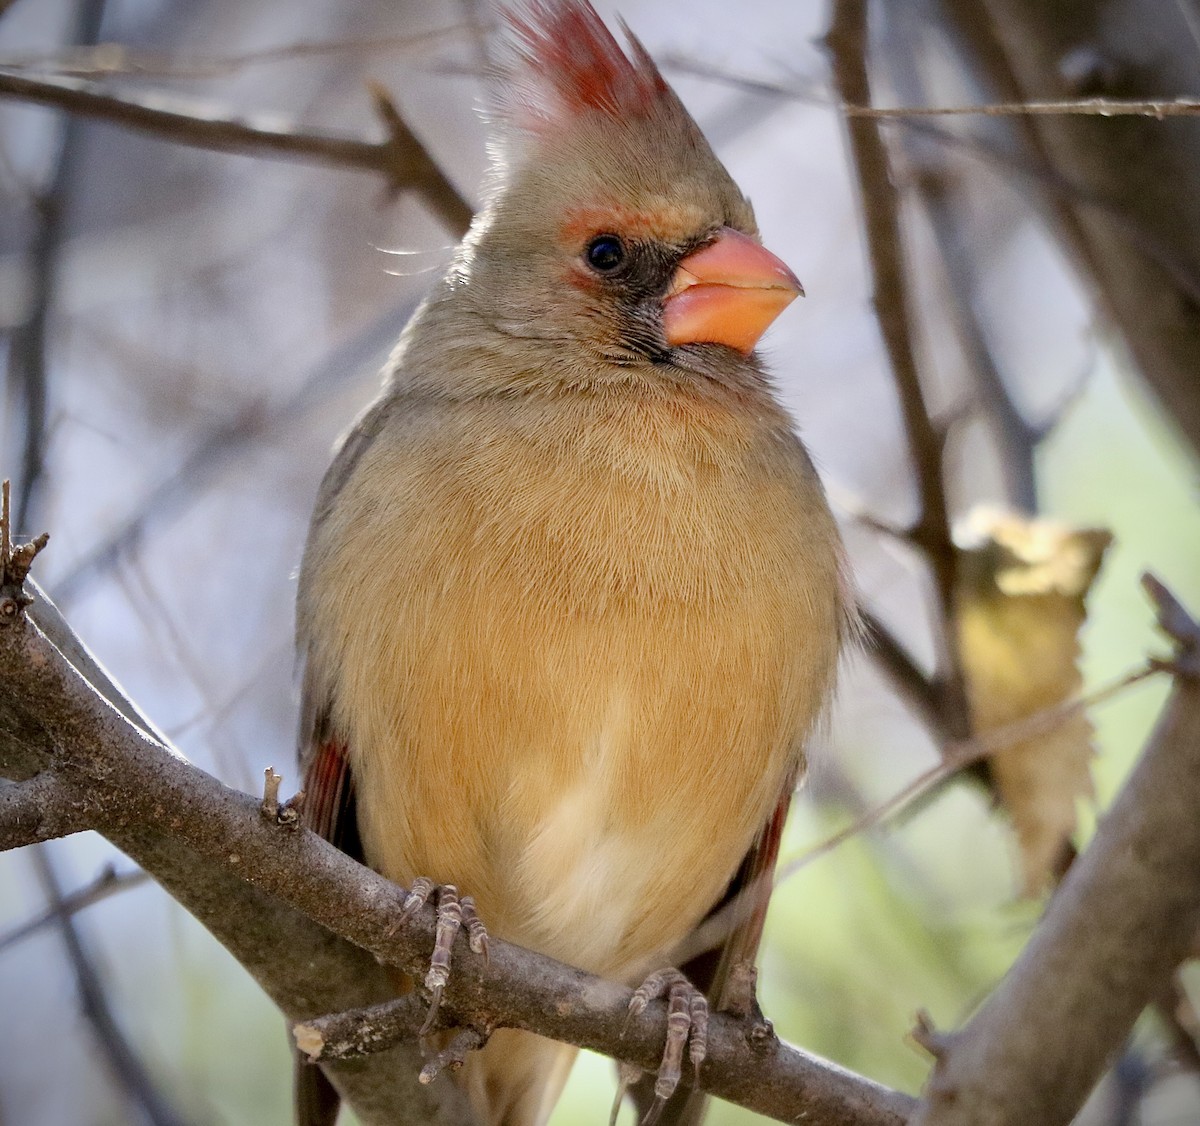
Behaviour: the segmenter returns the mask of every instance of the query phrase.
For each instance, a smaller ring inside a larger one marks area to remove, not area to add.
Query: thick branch
[[[0,782],[0,852],[58,838],[80,831],[88,826],[76,808],[67,799],[66,791],[51,774],[41,774],[27,780],[15,782]]]
[[[309,832],[284,830],[260,816],[258,800],[226,788],[119,715],[83,680],[24,614],[0,628],[0,680],[3,707],[44,730],[57,751],[52,769],[94,826],[140,861],[233,950],[246,946],[246,931],[266,934],[265,946],[294,943],[289,924],[306,916],[384,961],[413,973],[424,967],[433,938],[432,911],[425,911],[410,927],[394,930],[401,891]],[[664,1016],[661,1004],[624,1027],[628,990],[517,947],[495,941],[487,970],[472,956],[461,954],[443,1004],[461,1020],[486,1028],[502,1025],[529,1029],[652,1068],[661,1052]],[[777,1042],[761,1052],[750,1044],[740,1023],[724,1016],[712,1021],[710,1058],[702,1074],[706,1089],[763,1113],[791,1120],[801,1110],[829,1124],[899,1124],[912,1101]],[[249,967],[293,1019],[311,1017],[319,983],[308,976],[305,997],[296,998],[260,953]],[[344,996],[326,1009],[380,1001],[374,987],[383,977],[377,969],[357,999]],[[396,1120],[374,1112],[344,1086],[347,1097],[367,1123]]]
[[[1200,700],[1200,671],[1194,665],[1200,650],[1200,630],[1189,621],[1190,642],[1183,655],[1192,665],[1177,675],[1174,691],[1128,783],[1104,818],[1095,839],[1067,875],[1036,932],[1005,979],[963,1029],[947,1038],[913,1126],[1053,1126],[1069,1122],[1129,1033],[1139,1013],[1166,990],[1177,966],[1192,953],[1200,915]]]
[[[178,143],[216,151],[290,158],[383,174],[391,190],[416,190],[457,238],[466,232],[473,210],[408,127],[380,87],[372,87],[372,96],[388,134],[384,141],[369,141],[332,133],[302,132],[277,126],[236,119],[195,104],[161,94],[142,99],[111,94],[95,83],[65,78],[35,79],[0,71],[0,95],[56,108]]]

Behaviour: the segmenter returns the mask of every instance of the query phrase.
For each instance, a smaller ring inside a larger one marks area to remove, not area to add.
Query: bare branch
[[[295,1025],[292,1030],[298,1049],[314,1062],[320,1059],[351,1059],[366,1056],[416,1036],[425,1021],[428,1008],[427,1002],[419,994],[411,993],[374,1006],[321,1016]]]
[[[379,142],[325,132],[302,132],[286,127],[234,118],[215,110],[163,94],[115,96],[93,82],[63,78],[32,79],[18,74],[0,72],[0,95],[60,109],[175,142],[209,150],[269,157],[283,157],[382,174],[391,191],[416,190],[456,237],[464,234],[473,210],[405,124],[390,99],[377,88],[372,92],[388,136]]]
[[[53,775],[44,773],[23,781],[0,783],[0,852],[62,837],[77,832],[86,827],[85,822],[69,799],[67,793]],[[7,764],[0,755],[0,771]]]
[[[1150,117],[1160,120],[1168,117],[1200,115],[1200,99],[1184,97],[1148,100],[1093,97],[1082,99],[996,103],[968,106],[938,107],[930,106],[882,107],[844,103],[843,112],[849,117],[872,118],[880,119],[943,116],[1061,116],[1074,115],[1107,117],[1128,116]]]
[[[432,46],[464,31],[461,25],[450,26],[416,34],[397,34],[323,41],[304,41],[226,55],[164,55],[108,41],[86,49],[46,54],[25,54],[0,57],[0,68],[15,71],[34,70],[42,74],[92,78],[123,76],[195,80],[225,77],[253,66],[337,55],[363,56],[374,53],[411,51]]]
[[[1191,953],[1200,916],[1200,772],[1200,681],[1191,662],[1200,650],[1200,626],[1175,619],[1174,632],[1184,640],[1175,688],[1132,776],[1104,818],[1094,840],[1065,877],[1042,922],[1008,975],[964,1028],[947,1039],[913,1123],[917,1126],[1012,1126],[1033,1122],[1048,1126],[1068,1123],[1146,1006],[1167,988],[1177,966]]]

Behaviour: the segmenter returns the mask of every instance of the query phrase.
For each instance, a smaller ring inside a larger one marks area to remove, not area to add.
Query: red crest
[[[669,88],[643,45],[622,25],[630,46],[627,54],[587,0],[530,0],[517,9],[506,12],[506,19],[516,34],[520,71],[514,92],[518,110],[533,119],[521,123],[532,127],[559,122],[584,111],[597,111],[620,118],[646,115]]]

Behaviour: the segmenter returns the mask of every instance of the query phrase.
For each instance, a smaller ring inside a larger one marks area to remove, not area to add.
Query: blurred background
[[[0,84],[0,357],[5,365],[0,474],[12,478],[18,535],[52,532],[35,574],[112,675],[192,760],[231,785],[257,793],[268,764],[293,788],[297,695],[291,638],[295,575],[310,508],[334,440],[375,391],[378,369],[414,306],[447,262],[456,237],[415,192],[389,193],[382,175],[305,161],[213,152],[17,100]],[[1080,194],[1034,167],[1022,124],[970,117],[888,123],[921,373],[934,421],[947,432],[945,486],[956,523],[982,503],[1013,507],[1113,534],[1080,637],[1084,687],[1103,687],[1161,648],[1136,577],[1151,568],[1194,608],[1200,604],[1200,515],[1195,504],[1196,434],[1153,380],[1114,299],[1064,229]],[[902,532],[919,517],[918,483],[875,313],[854,177],[822,37],[831,16],[825,0],[691,1],[625,0],[596,5],[611,22],[619,11],[653,53],[756,208],[765,243],[791,265],[809,292],[767,335],[766,354],[841,517],[864,602],[927,674],[939,659],[939,608],[920,553]],[[288,1123],[291,1067],[283,1020],[229,956],[152,882],[133,882],[60,924],[21,930],[56,901],[132,864],[93,834],[0,856],[0,1093],[2,1124]],[[494,13],[476,0],[12,0],[0,4],[0,73],[130,97],[165,97],[191,114],[374,140],[383,135],[366,82],[381,82],[447,178],[473,203],[487,164],[482,105]],[[887,1084],[917,1092],[929,1063],[906,1037],[921,1007],[942,1027],[959,1023],[1005,971],[1045,905],[1032,895],[1009,816],[982,785],[946,786],[903,817],[870,827],[787,878],[773,901],[762,959],[762,1004],[783,1037]],[[788,828],[785,865],[938,762],[939,738],[868,654],[847,659],[836,706]],[[876,103],[964,105],[1002,97],[954,3],[872,5],[872,72]],[[1113,20],[1130,4],[1061,2],[1061,28],[1094,17],[1095,36],[1058,49],[1060,93],[1102,93],[1129,78],[1177,95],[1200,64],[1191,0],[1163,0],[1137,36]],[[1200,1079],[1174,1029],[1151,1016],[1084,1116],[1088,1123],[1200,1122]],[[1094,802],[1080,794],[1081,842],[1130,769],[1167,686],[1150,680],[1095,708]],[[554,1118],[557,1126],[603,1120],[614,1084],[610,1063],[583,1059]],[[1128,216],[1115,235],[1190,279],[1189,234],[1166,240]],[[1200,146],[1196,122],[1137,122],[1165,133],[1181,155],[1171,190],[1197,195],[1187,162]],[[1135,71],[1118,71],[1106,36],[1137,52]],[[759,1121],[721,1104],[714,1124]],[[1185,973],[1175,1017],[1188,1013]]]

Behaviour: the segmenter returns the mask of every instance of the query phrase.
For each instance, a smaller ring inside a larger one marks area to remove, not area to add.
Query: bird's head
[[[658,367],[695,372],[720,371],[749,355],[770,322],[803,290],[789,268],[762,247],[750,206],[644,48],[628,31],[629,51],[625,52],[586,0],[533,0],[509,14],[514,58],[503,82],[492,194],[465,241],[451,278],[451,291],[500,334],[529,343],[531,353],[550,354],[565,381],[588,381]]]

